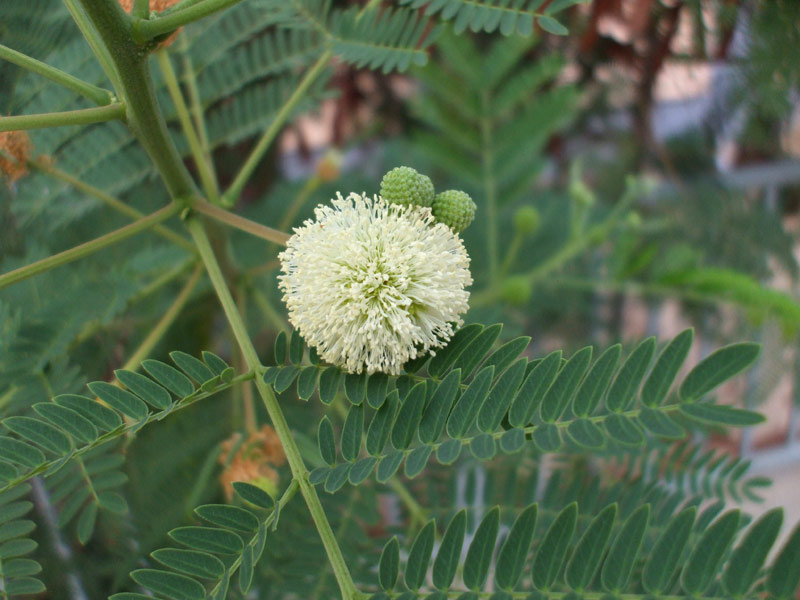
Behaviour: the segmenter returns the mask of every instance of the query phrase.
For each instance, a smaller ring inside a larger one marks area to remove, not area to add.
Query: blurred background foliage
[[[698,329],[697,358],[724,342],[751,337],[766,344],[761,367],[743,389],[732,389],[730,401],[753,405],[769,397],[794,361],[800,313],[796,297],[798,267],[795,254],[800,198],[799,3],[794,0],[593,0],[560,14],[571,35],[558,37],[536,28],[527,35],[488,35],[462,15],[433,14],[428,28],[441,27],[425,65],[387,74],[337,62],[316,82],[279,142],[248,185],[236,210],[250,218],[286,229],[299,224],[338,191],[376,193],[383,172],[407,164],[430,176],[438,189],[465,189],[479,206],[476,221],[465,235],[475,280],[469,322],[506,322],[503,336],[530,335],[537,352],[607,344],[659,334],[665,339],[687,324]],[[79,261],[0,292],[0,411],[14,415],[55,394],[78,392],[87,381],[110,378],[163,317],[190,274],[190,256],[149,232]],[[93,541],[64,553],[58,537],[75,538],[70,529],[41,536],[51,598],[71,597],[76,585],[91,599],[130,585],[126,574],[164,541],[167,529],[186,522],[194,505],[222,498],[220,444],[243,427],[241,386],[125,440],[128,517],[101,519]],[[270,0],[246,0],[232,9],[186,28],[166,51],[184,87],[195,86],[208,121],[208,139],[221,184],[229,183],[257,137],[323,48],[314,30],[294,23]],[[146,213],[168,200],[143,151],[121,124],[33,131],[28,176],[0,185],[0,271],[7,272],[129,222],[53,172],[66,172]],[[0,4],[0,42],[96,84],[104,75],[59,0],[6,0]],[[270,364],[275,334],[288,328],[276,284],[278,248],[238,232],[218,239],[232,251],[229,275],[263,360]],[[375,500],[382,487],[365,484],[324,498],[348,556],[361,556],[355,570],[376,564],[374,537],[382,537],[411,516],[405,507]],[[304,568],[320,550],[302,505],[294,501],[281,520],[292,543],[271,547],[256,576],[270,582],[260,597],[303,591],[315,580],[318,598],[327,597],[336,582]],[[148,357],[162,359],[176,347],[193,355],[209,348],[235,365],[242,365],[208,284],[201,281]],[[7,63],[0,63],[0,112],[14,114],[83,107],[83,101]],[[798,437],[797,407],[778,411],[763,439],[781,442]],[[479,489],[485,505],[500,502],[513,482],[500,485],[514,460],[499,463]],[[161,72],[153,61],[153,72],[162,105],[180,149],[188,155]],[[449,507],[456,488],[442,489],[435,472],[415,489],[436,506]],[[297,431],[313,437],[307,408],[286,394],[284,408]],[[595,484],[548,480],[559,507]],[[525,465],[543,469],[534,450],[526,450]],[[725,449],[743,449],[739,438],[716,441]],[[47,521],[47,502],[39,495],[37,520]],[[306,458],[313,467],[316,450],[309,437]],[[617,473],[611,457],[598,474]],[[467,463],[458,477],[474,477]]]

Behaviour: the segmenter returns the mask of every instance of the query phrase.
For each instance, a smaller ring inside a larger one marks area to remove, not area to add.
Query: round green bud
[[[532,206],[523,206],[516,211],[513,218],[513,223],[516,231],[521,234],[529,235],[534,233],[538,230],[540,223],[540,215],[538,210]]]
[[[459,233],[465,230],[473,221],[477,207],[469,195],[463,191],[455,190],[448,190],[437,195],[433,201],[432,212],[437,221],[449,226],[454,232]]]
[[[568,189],[569,193],[572,197],[580,206],[588,208],[594,205],[596,200],[594,192],[580,180],[574,180],[569,185]]]
[[[435,194],[433,184],[429,177],[421,174],[411,167],[401,166],[388,171],[382,178],[380,189],[380,196],[388,202],[405,206],[413,205],[431,207]]]
[[[504,300],[512,304],[519,305],[525,305],[531,298],[533,289],[531,284],[525,276],[518,275],[509,277],[503,282],[501,289],[501,295]]]
[[[627,213],[625,221],[627,226],[633,229],[638,229],[642,224],[642,219],[640,214],[637,211],[633,210]]]

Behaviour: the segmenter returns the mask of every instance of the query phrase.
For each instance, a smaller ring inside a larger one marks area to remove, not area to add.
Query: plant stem
[[[233,206],[240,195],[248,180],[275,138],[296,106],[303,98],[308,89],[324,69],[332,54],[330,49],[321,55],[316,62],[307,72],[294,91],[281,108],[262,136],[222,197],[222,205],[227,206]]]
[[[212,14],[218,11],[238,3],[242,0],[203,0],[203,1],[166,15],[149,20],[133,19],[133,29],[134,39],[141,44],[155,37],[172,32],[182,26]]]
[[[147,62],[147,54],[133,42],[130,17],[124,12],[116,0],[79,0],[99,34],[119,73],[120,85],[118,92],[124,99],[127,111],[127,124],[150,156],[160,173],[174,201],[191,204],[199,194],[193,181],[169,135],[163,115],[158,106]]]
[[[192,115],[195,122],[195,127],[198,134],[203,152],[208,163],[213,165],[210,149],[207,130],[195,72],[188,49],[187,41],[185,36],[179,36],[179,42],[184,74],[183,78],[189,94]],[[215,180],[217,190],[218,192],[218,184]]]
[[[78,4],[78,0],[63,0],[71,15],[102,67],[107,76],[112,83],[114,89],[118,91],[121,89],[121,85],[118,73],[108,50],[104,45],[97,31],[85,12],[82,7]]]
[[[97,123],[125,118],[125,106],[120,103],[114,103],[106,106],[60,112],[0,117],[0,132],[9,131],[26,130],[58,126],[81,125]]]
[[[196,211],[204,214],[216,220],[260,238],[285,246],[290,236],[285,233],[260,224],[235,214],[204,201],[198,201],[193,207]]]
[[[258,374],[255,380],[256,386],[282,445],[294,478],[298,482],[299,486],[316,526],[336,577],[342,596],[346,600],[359,599],[364,596],[357,590],[350,574],[339,546],[314,487],[309,483],[308,472],[284,415],[270,386],[264,382],[262,374],[263,368],[232,297],[211,246],[206,232],[201,222],[191,218],[188,223],[189,228],[227,318],[241,349],[249,368]]]
[[[170,205],[156,212],[133,223],[90,241],[52,256],[4,274],[0,276],[0,289],[21,281],[27,278],[86,256],[152,227],[176,214],[182,208],[177,205]]]
[[[210,201],[217,202],[219,195],[216,178],[212,166],[207,160],[191,120],[189,112],[180,89],[176,76],[166,49],[162,48],[155,53],[161,71],[164,77],[167,88],[176,110],[183,131],[189,145],[191,153],[200,176],[201,182],[206,195]]]
[[[86,97],[101,106],[107,105],[112,102],[113,95],[110,91],[91,84],[38,60],[0,44],[0,58],[43,76],[72,90]]]
[[[519,252],[525,234],[518,231],[513,236],[500,270],[500,274],[503,276],[507,275],[511,268]]]
[[[121,368],[125,370],[137,370],[142,360],[149,356],[153,349],[165,334],[180,314],[183,308],[189,299],[202,273],[202,267],[198,262],[186,283],[165,313]]]
[[[497,227],[496,186],[494,178],[494,165],[491,116],[488,112],[489,101],[488,92],[483,92],[482,99],[481,134],[482,140],[482,160],[484,180],[484,189],[486,205],[487,240],[489,264],[489,281],[492,288],[497,288],[496,283],[500,275],[499,270],[497,234]]]
[[[115,210],[134,219],[140,219],[146,215],[102,190],[84,182],[77,178],[39,159],[32,159],[27,161],[28,165],[54,178],[66,182],[74,188],[100,200]],[[163,225],[155,225],[152,230],[159,235],[194,255],[197,249],[186,239]]]
[[[150,0],[133,0],[133,4],[131,12],[131,16],[135,18],[147,19],[149,17],[150,9]]]

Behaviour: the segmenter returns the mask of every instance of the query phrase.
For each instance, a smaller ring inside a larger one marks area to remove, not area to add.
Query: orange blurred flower
[[[244,481],[260,487],[272,495],[276,495],[279,478],[278,472],[272,467],[278,467],[284,464],[286,460],[284,452],[277,435],[272,427],[264,424],[261,429],[249,435],[246,440],[242,443],[242,435],[237,432],[221,444],[221,451],[218,460],[225,467],[219,478],[227,498],[230,502],[234,495],[232,483],[238,481]]]
[[[0,172],[6,175],[10,181],[12,183],[28,173],[27,162],[32,146],[29,138],[26,132],[22,131],[9,131],[5,132],[0,132]]]

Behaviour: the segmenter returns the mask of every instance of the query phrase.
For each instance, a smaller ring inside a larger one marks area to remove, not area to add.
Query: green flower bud
[[[448,190],[437,195],[434,200],[432,210],[434,216],[438,221],[447,225],[455,232],[459,233],[465,230],[473,221],[477,207],[469,195],[462,191],[456,190]]]
[[[402,166],[393,169],[386,173],[381,181],[380,194],[382,198],[388,202],[405,206],[412,205],[430,207],[433,203],[435,192],[433,184],[429,177],[419,173],[413,168]]]
[[[523,206],[518,209],[514,215],[513,219],[513,223],[516,231],[521,234],[531,235],[537,231],[540,225],[540,215],[538,210],[532,206]]]
[[[519,305],[523,305],[527,303],[532,296],[533,287],[526,277],[518,275],[509,277],[503,282],[501,289],[501,295],[504,300],[512,304]]]

